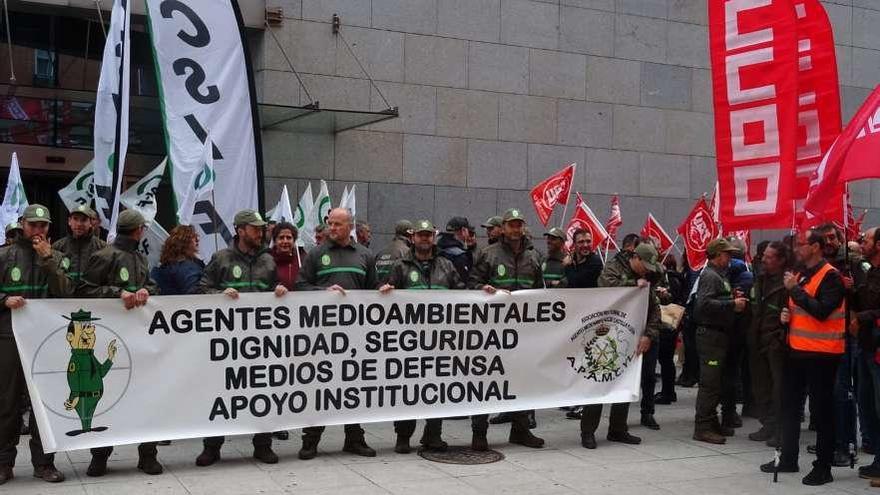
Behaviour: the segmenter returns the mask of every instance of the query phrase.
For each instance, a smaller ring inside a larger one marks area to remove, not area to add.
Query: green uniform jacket
[[[468,282],[469,287],[473,289],[482,289],[484,285],[491,285],[497,289],[515,290],[544,288],[543,274],[541,268],[540,256],[528,238],[522,237],[523,249],[519,254],[514,254],[506,238],[488,246],[479,252]]]
[[[620,252],[606,264],[598,279],[598,287],[634,287],[638,286],[638,281],[640,277],[632,270],[629,264],[629,258],[631,254],[624,252]],[[659,332],[662,325],[659,300],[656,294],[654,285],[650,286],[649,302],[645,330],[645,336],[649,337],[652,341],[656,341],[659,336]]]
[[[262,249],[253,255],[247,254],[239,250],[236,240],[233,246],[221,250],[215,253],[206,267],[195,292],[205,294],[214,294],[223,292],[226,288],[233,288],[240,292],[258,292],[273,291],[278,284],[276,264],[273,257],[268,250]]]
[[[148,262],[146,256],[137,251],[138,242],[128,236],[118,235],[113,243],[95,252],[89,259],[88,263],[76,292],[79,297],[94,298],[118,298],[124,290],[132,293],[144,288],[152,295],[158,294],[158,288],[149,275]]]
[[[75,284],[80,282],[87,263],[92,255],[99,250],[107,246],[107,243],[96,236],[90,234],[81,238],[76,238],[69,236],[63,238],[52,244],[53,249],[61,252],[64,258],[68,275]]]
[[[60,252],[53,250],[49,257],[42,258],[34,251],[31,240],[22,238],[12,244],[0,248],[0,338],[12,338],[11,310],[4,305],[6,297],[19,296],[29,299],[38,299],[54,297],[72,297],[74,288],[63,267],[63,257]]]
[[[72,353],[67,372],[67,378],[70,389],[69,401],[76,397],[86,396],[100,398],[99,392],[103,391],[103,379],[110,370],[113,362],[108,359],[104,363],[100,363],[94,355],[93,349],[72,349]]]
[[[758,352],[785,348],[785,325],[780,322],[780,311],[788,306],[788,292],[784,287],[782,274],[774,275],[762,272],[756,279],[752,289],[751,306],[752,313],[751,328],[757,338]]]
[[[334,285],[338,285],[347,290],[363,289],[377,289],[377,280],[373,256],[369,250],[360,244],[351,243],[346,246],[340,245],[329,239],[322,244],[312,249],[308,254],[300,270],[296,286],[297,290],[322,290]]]
[[[734,312],[734,302],[731,288],[725,273],[719,272],[712,264],[708,263],[702,271],[698,281],[699,285],[695,298],[695,321],[698,326],[714,328],[729,331],[735,327],[737,313]]]
[[[408,251],[392,265],[387,283],[398,289],[433,289],[437,290],[458,289],[464,289],[465,285],[461,280],[459,275],[451,261],[437,254],[438,249],[434,248],[433,254],[425,267],[421,261],[416,260],[412,250]]]
[[[406,237],[400,236],[396,236],[388,246],[376,255],[375,262],[377,281],[379,285],[386,282],[390,274],[392,267],[396,261],[400,259],[410,251],[411,247],[411,242]]]
[[[546,287],[549,288],[564,288],[567,284],[565,278],[565,268],[563,264],[563,253],[549,253],[542,264],[543,279]]]

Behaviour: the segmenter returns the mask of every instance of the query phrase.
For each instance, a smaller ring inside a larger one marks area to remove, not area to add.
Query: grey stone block
[[[558,100],[558,144],[591,147],[604,147],[608,148],[612,146],[612,124],[613,108],[612,104],[574,101],[570,100]]]
[[[262,36],[258,37],[252,37],[249,42],[251,51],[253,68],[255,71],[266,70],[287,71],[291,70],[289,65],[285,59],[279,44],[286,50],[288,50],[290,34],[291,29],[290,24],[298,21],[289,21],[287,25],[273,28],[264,32]]]
[[[880,79],[880,50],[873,50],[861,48],[853,48],[853,65],[852,84],[858,87],[871,88],[875,87]]]
[[[876,0],[852,0],[851,3],[854,7],[858,7],[868,9],[876,10],[880,10],[880,5],[878,5]],[[837,2],[838,3],[850,4],[846,0],[842,0]]]
[[[353,181],[327,181],[329,191],[333,207],[338,206],[345,188],[355,186],[355,221],[366,221],[372,225],[369,218],[369,183]],[[317,192],[320,188],[320,184],[313,184],[313,194],[317,194]],[[317,190],[314,186],[318,186]],[[389,228],[393,229],[393,225]]]
[[[667,63],[692,67],[709,68],[708,44],[708,28],[704,26],[682,23],[670,22],[668,26],[667,49]]]
[[[870,181],[856,181],[849,184],[849,191],[852,204],[854,208],[861,207],[863,208],[872,206],[871,201],[871,193],[872,185]]]
[[[640,196],[620,196],[620,206],[622,213],[624,223],[621,228],[619,238],[629,233],[639,233],[649,213],[652,213],[665,229],[667,233],[674,237],[675,235],[674,231],[676,226],[676,221],[670,221],[665,218],[665,199]]]
[[[437,93],[437,134],[447,136],[480,138],[485,139],[494,139],[498,138],[499,95],[495,93],[469,90],[438,88]]]
[[[397,221],[403,219],[434,218],[434,186],[379,183],[371,183],[369,189],[369,210],[368,218],[379,232],[389,233]]]
[[[339,77],[302,74],[301,78],[313,99],[319,101],[322,108],[337,109],[363,110],[369,108],[371,87],[368,79],[358,79]],[[306,97],[304,93],[301,97],[301,102],[306,102]]]
[[[682,155],[671,155],[648,153],[642,153],[640,157],[640,190],[643,195],[650,196],[674,198],[690,198],[690,158]]]
[[[614,48],[614,14],[609,12],[571,7],[562,7],[559,47],[561,50],[595,55],[612,56]]]
[[[650,17],[667,18],[667,0],[617,0],[617,5],[616,12],[623,14],[631,14]]]
[[[403,81],[404,72],[403,65],[403,49],[404,35],[396,32],[352,27],[345,30],[345,36],[351,47],[352,51],[371,77],[376,80],[399,82]],[[337,75],[359,78],[367,78],[355,59],[341,41],[337,49],[336,71]]]
[[[710,114],[682,111],[670,111],[666,112],[665,122],[667,131],[666,140],[666,150],[671,153],[698,155],[705,156],[714,156],[714,116]]]
[[[872,90],[865,88],[859,88],[848,86],[841,86],[841,92],[842,106],[841,106],[843,122],[848,122],[862,105],[870,94]]]
[[[315,20],[328,23],[332,22],[332,14],[339,14],[343,26],[356,26],[369,27],[371,22],[371,6],[369,1],[361,0],[303,0],[303,4],[302,11],[304,19]]]
[[[704,0],[669,0],[668,5],[668,16],[669,20],[674,21],[686,22],[695,24],[706,25],[708,21],[707,4]]]
[[[880,207],[880,181],[875,179],[871,179],[867,181],[871,184],[871,207],[874,208]],[[858,211],[853,212],[857,218],[861,214],[862,213]],[[862,228],[868,228],[871,226],[865,226]]]
[[[437,19],[437,0],[372,0],[372,27],[410,33],[431,34],[436,33]]]
[[[531,204],[528,190],[511,190],[503,189],[497,191],[497,214],[502,215],[508,208],[517,208],[524,215],[527,227],[533,236],[533,241],[540,238],[544,228],[538,219],[535,211]],[[552,226],[558,226],[561,222],[561,208],[557,208],[549,223]]]
[[[497,200],[497,192],[493,189],[482,189],[451,187],[438,187],[434,190],[434,223],[437,228],[443,231],[447,222],[454,216],[463,216],[468,218],[469,222],[480,230],[479,225],[489,217],[496,214]]]
[[[283,32],[279,34],[277,28],[275,31],[279,41],[283,44],[285,51],[297,71],[301,73],[325,74],[330,75],[334,73],[336,64],[337,44],[331,28],[328,24],[318,22],[289,20],[285,22]],[[291,70],[283,58],[278,63],[285,70]],[[267,38],[265,44],[277,48],[274,41]]]
[[[677,233],[677,228],[689,214],[694,205],[694,200],[690,199],[671,199],[664,199],[664,208],[662,216],[663,220],[658,220],[666,231],[674,240]],[[680,257],[679,253],[673,249],[671,256]],[[683,244],[679,239],[678,243],[683,252]]]
[[[839,84],[844,85],[852,85],[852,52],[853,48],[851,46],[835,45],[836,60],[838,69],[838,74]]]
[[[410,183],[440,185],[465,186],[467,174],[467,140],[461,139],[415,135],[406,135],[404,139],[404,167],[403,182]]]
[[[588,100],[635,105],[640,104],[641,66],[641,62],[619,59],[596,57],[588,57],[586,71],[586,94]]]
[[[529,56],[530,73],[529,80],[529,92],[534,95],[576,99],[585,99],[585,69],[586,59],[584,55],[532,49]]]
[[[500,126],[500,139],[504,140],[541,143],[555,143],[557,135],[555,125],[548,125],[549,122],[556,122],[557,112],[556,103],[554,99],[539,97],[511,95],[503,95],[501,99]]]
[[[467,41],[435,37],[412,35],[407,34],[405,40],[405,82],[431,85],[457,87],[467,87],[467,68],[468,46]]]
[[[333,135],[294,133],[264,130],[262,134],[262,138],[264,157],[264,174],[270,177],[332,179],[334,171],[334,159],[335,141]]]
[[[378,82],[377,85],[391,106],[398,106],[399,116],[370,126],[371,130],[394,132],[405,132],[423,134],[434,134],[436,127],[436,88],[429,86]],[[377,89],[373,87],[371,97],[371,110],[376,111],[386,110],[387,105],[380,96]]]
[[[479,41],[496,42],[500,40],[500,0],[438,0],[438,21],[437,34],[457,38]]]
[[[403,177],[403,135],[394,133],[385,133],[366,131],[353,130],[343,132],[336,135],[335,180],[353,181],[400,182]]]
[[[587,174],[587,169],[585,161],[585,149],[580,147],[529,144],[528,149],[528,176],[527,183],[530,188],[572,163],[578,163],[573,185],[575,190],[584,190],[584,181]]]
[[[562,0],[561,3],[564,6],[570,6],[582,8],[603,10],[611,12],[615,12],[615,0]]]
[[[559,9],[558,5],[550,4],[527,0],[502,0],[501,7],[501,41],[507,43],[538,48],[554,49],[558,48],[558,27]]]
[[[262,80],[262,95],[258,97],[258,102],[279,105],[292,105],[296,106],[300,104],[300,97],[301,87],[293,72],[285,72],[266,70],[259,73]],[[262,122],[264,125],[270,122]]]
[[[665,118],[663,110],[651,108],[616,105],[614,109],[614,133],[613,138],[614,148],[641,151],[652,151],[663,152],[665,148],[666,131]]]
[[[528,93],[529,69],[529,48],[474,42],[470,42],[469,47],[468,70],[468,88],[523,94]]]
[[[615,57],[654,62],[664,62],[666,58],[666,42],[667,20],[626,15],[617,15],[616,20],[615,43]]]
[[[836,44],[849,45],[853,45],[853,23],[857,21],[853,18],[859,16],[858,9],[853,9],[847,6],[829,3],[823,3],[824,10],[827,14],[832,25],[834,40]]]
[[[689,109],[691,105],[691,92],[692,74],[689,68],[663,64],[643,63],[641,74],[641,104],[648,106],[672,109]]]
[[[699,69],[693,69],[692,74],[692,109],[699,112],[708,113],[714,112],[714,108],[711,73],[709,70]]]
[[[880,24],[880,11],[857,8],[852,8],[852,45],[858,47],[876,50],[880,50],[880,30],[877,29]]]
[[[599,193],[629,195],[639,195],[640,176],[639,153],[635,152],[604,149],[586,149],[586,156],[587,172],[585,190],[590,193]]]
[[[467,183],[468,187],[476,188],[511,189],[525,189],[529,186],[527,182],[527,170],[528,152],[527,145],[523,143],[492,141],[468,140],[468,162]]]
[[[691,156],[691,198],[696,199],[705,194],[711,195],[717,181],[717,173],[716,162],[715,158]]]

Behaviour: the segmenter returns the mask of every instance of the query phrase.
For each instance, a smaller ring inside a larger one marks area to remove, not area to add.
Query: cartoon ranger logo
[[[94,322],[100,318],[93,318],[90,312],[81,310],[71,313],[70,317],[63,316],[70,321],[67,328],[66,339],[71,348],[71,356],[67,370],[67,377],[70,393],[64,404],[65,410],[75,410],[81,422],[81,429],[67,432],[67,436],[74,436],[89,432],[107,431],[107,427],[92,427],[92,421],[96,408],[104,393],[103,379],[111,369],[117,352],[116,339],[111,340],[107,349],[107,359],[102,363],[95,357],[94,350],[96,339]]]

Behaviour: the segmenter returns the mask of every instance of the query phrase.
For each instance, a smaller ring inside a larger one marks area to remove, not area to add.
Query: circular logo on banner
[[[410,279],[413,283],[418,282],[419,278],[419,276],[417,272],[415,271],[411,271],[409,277]]]
[[[623,374],[635,357],[637,333],[633,325],[627,320],[628,314],[614,310],[606,310],[594,314],[586,318],[582,325],[570,338],[572,345],[572,355],[565,358],[573,372],[587,380],[601,383],[613,381]]]
[[[62,268],[66,270],[69,269],[71,263],[69,258],[68,257],[64,257],[61,264]]]
[[[119,272],[119,276],[120,280],[124,282],[128,282],[130,277],[128,269],[126,267],[122,267]]]
[[[498,265],[496,271],[497,269],[497,272],[498,276],[502,277],[506,275],[507,270],[505,265]]]
[[[331,262],[331,259],[329,255],[328,254],[324,254],[321,258],[321,264],[324,266],[329,266]]]
[[[233,277],[237,279],[242,277],[242,268],[238,265],[234,265],[232,271]]]
[[[13,282],[19,282],[21,279],[21,272],[20,268],[16,266],[17,267],[13,267],[10,273],[11,278]]]

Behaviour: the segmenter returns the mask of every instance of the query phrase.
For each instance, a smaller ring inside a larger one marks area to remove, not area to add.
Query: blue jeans
[[[857,358],[857,344],[854,339],[847,339],[844,355],[840,358],[840,364],[837,369],[836,381],[834,389],[834,416],[836,436],[835,449],[840,452],[849,452],[849,445],[857,445],[856,432],[856,409],[855,392],[853,388],[853,373],[855,362]]]

